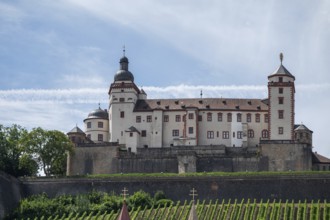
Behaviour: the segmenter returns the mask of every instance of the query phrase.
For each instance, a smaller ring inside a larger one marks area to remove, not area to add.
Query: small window
[[[103,128],[103,122],[98,122],[98,128]]]
[[[283,82],[283,77],[279,77],[279,82]]]
[[[194,131],[193,127],[189,127],[188,130],[189,134],[193,134],[194,132]]]
[[[233,132],[233,138],[235,138],[235,132]]]
[[[152,122],[152,117],[153,116],[149,115],[147,117],[147,122]]]
[[[278,132],[281,136],[284,132],[284,131],[283,127],[279,127],[278,130]]]
[[[241,122],[242,120],[242,115],[243,114],[239,113],[237,115],[237,122]]]
[[[176,122],[180,122],[181,120],[181,116],[180,115],[176,115],[175,120]]]
[[[189,113],[188,116],[189,119],[194,119],[194,114],[193,113]]]
[[[214,131],[207,131],[207,138],[210,139],[214,139]]]
[[[91,128],[91,122],[87,122],[87,128]]]
[[[164,115],[164,122],[168,122],[169,120],[169,115]]]
[[[141,123],[141,116],[136,116],[136,123]]]
[[[223,139],[229,139],[229,131],[223,131],[222,136]]]
[[[260,114],[258,112],[255,116],[255,122],[258,123],[260,122]]]
[[[103,134],[98,134],[98,141],[103,141]]]
[[[242,139],[243,133],[242,131],[238,131],[237,134],[237,139]]]
[[[278,100],[279,100],[279,104],[284,104],[284,97],[279,97]]]
[[[222,113],[218,113],[218,121],[221,122],[222,120]]]
[[[212,113],[207,113],[207,121],[212,121]]]
[[[283,119],[284,117],[284,110],[278,110],[278,117],[279,119]]]
[[[174,129],[173,131],[172,129],[172,136],[175,137],[179,136],[179,130],[178,129]]]
[[[265,114],[264,117],[264,122],[267,123],[269,122],[269,119],[268,114]]]
[[[217,137],[219,137],[219,131],[217,131]]]
[[[146,130],[142,130],[141,132],[141,136],[144,137],[146,137]]]
[[[283,94],[283,88],[279,88],[279,94]]]
[[[130,132],[130,137],[133,137],[133,132]]]
[[[249,112],[247,115],[247,119],[246,120],[247,122],[251,122],[251,114]]]
[[[248,131],[248,138],[254,138],[254,130],[250,129]]]
[[[198,117],[198,121],[202,121],[202,115],[199,115]]]
[[[119,98],[119,102],[125,102],[125,98]]]
[[[264,129],[263,131],[262,129],[262,138],[268,138],[269,135],[268,130]]]
[[[88,134],[87,137],[89,139],[91,139],[91,134]]]
[[[232,115],[233,114],[229,113],[227,115],[227,122],[232,122]]]
[[[124,111],[121,111],[120,114],[120,118],[124,118],[125,116],[125,115]]]

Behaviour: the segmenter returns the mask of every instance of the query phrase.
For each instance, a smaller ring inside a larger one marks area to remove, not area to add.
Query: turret
[[[108,142],[109,140],[109,118],[107,110],[100,109],[100,105],[99,108],[94,110],[89,113],[87,118],[84,120],[85,126],[85,132],[88,138],[94,142]]]

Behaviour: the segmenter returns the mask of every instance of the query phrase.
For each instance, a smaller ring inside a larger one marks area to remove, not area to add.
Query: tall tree
[[[25,141],[25,145],[29,150],[29,152],[33,154],[36,160],[44,172],[46,176],[55,175],[61,175],[65,174],[67,153],[73,151],[73,145],[65,134],[59,131],[53,130],[48,131],[39,127],[33,129],[28,135]]]
[[[15,124],[10,127],[5,127],[2,125],[0,125],[0,170],[5,172],[14,176],[36,175],[38,168],[37,163],[33,160],[32,155],[28,154],[23,144],[23,140],[28,135],[28,131],[20,126]]]

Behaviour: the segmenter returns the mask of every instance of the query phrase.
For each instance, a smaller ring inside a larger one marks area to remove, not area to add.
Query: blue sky
[[[150,98],[197,97],[202,88],[204,97],[253,98],[267,98],[267,78],[279,65],[279,53],[284,52],[284,65],[296,78],[296,123],[302,122],[314,132],[314,151],[330,156],[330,145],[327,137],[330,120],[328,110],[330,106],[329,98],[330,92],[330,1],[286,1],[282,0],[272,1],[251,0],[243,1],[232,1],[228,0],[214,1],[175,0],[163,1],[143,0],[139,1],[79,0],[37,1],[1,0],[0,8],[0,124],[8,125],[15,123],[31,128],[38,126],[48,129],[56,129],[66,132],[76,125],[83,127],[83,120],[90,110],[97,108],[99,101],[104,109],[108,107],[107,90],[119,65],[123,44],[126,48],[126,54],[130,61],[130,70],[134,74],[136,84],[147,92]]]

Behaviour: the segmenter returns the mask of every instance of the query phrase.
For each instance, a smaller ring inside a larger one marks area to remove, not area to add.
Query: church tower
[[[269,129],[269,140],[294,140],[294,131],[295,99],[295,88],[294,84],[295,78],[282,64],[283,60],[283,55],[281,52],[280,57],[281,64],[278,69],[272,74],[268,78],[268,88],[269,110]]]
[[[110,142],[117,142],[120,144],[125,144],[125,134],[126,130],[130,127],[133,119],[133,115],[132,113],[139,96],[140,91],[137,87],[134,82],[134,78],[133,74],[129,70],[128,66],[129,62],[128,59],[125,55],[125,49],[124,52],[124,56],[120,60],[120,68],[117,72],[114,77],[114,81],[111,85],[108,93],[109,95],[109,124]]]

